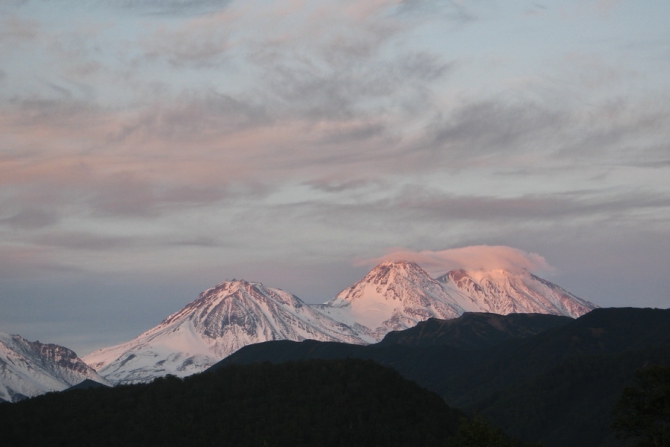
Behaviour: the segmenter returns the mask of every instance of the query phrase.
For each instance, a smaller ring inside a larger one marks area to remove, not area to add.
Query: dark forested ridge
[[[379,344],[386,345],[431,346],[442,345],[467,350],[483,349],[494,346],[506,340],[526,338],[557,327],[566,326],[574,320],[568,317],[545,314],[517,314],[501,315],[490,313],[472,313],[464,314],[458,318],[449,320],[443,320],[432,318],[418,324],[414,327],[403,331],[394,331],[387,334]]]
[[[614,438],[612,411],[624,388],[632,383],[636,371],[651,365],[670,365],[670,310],[646,309],[598,309],[576,320],[477,314],[447,322],[431,320],[405,332],[391,334],[380,344],[364,346],[316,342],[268,342],[245,347],[206,372],[181,380],[170,376],[149,384],[53,393],[13,404],[0,403],[0,435],[3,445],[132,446],[224,445],[229,446],[367,446],[372,445],[465,447],[486,446],[509,447],[518,445],[485,421],[489,420],[514,437],[551,447],[610,447],[628,445]],[[478,418],[465,418],[461,410],[479,413]]]
[[[470,445],[455,437],[464,414],[448,407],[440,397],[403,378],[396,372],[370,361],[354,360],[317,360],[273,365],[269,363],[244,366],[232,366],[182,379],[171,377],[158,379],[150,384],[74,390],[63,393],[52,393],[14,404],[0,404],[0,438],[2,445],[21,446],[188,446],[198,445],[253,446],[449,446]],[[503,447],[518,445],[491,430]]]
[[[441,395],[449,405],[469,411],[477,411],[512,435],[530,442],[541,442],[549,447],[603,447],[624,445],[613,436],[611,412],[624,387],[632,382],[636,370],[653,364],[670,365],[670,310],[629,308],[612,308],[595,310],[575,320],[564,321],[533,335],[514,325],[512,330],[523,335],[519,339],[499,330],[510,322],[500,323],[509,317],[497,316],[489,320],[480,318],[428,322],[402,333],[393,334],[378,345],[354,346],[336,343],[302,342],[270,342],[246,347],[224,360],[220,364],[247,363],[265,361],[277,362],[310,358],[366,358],[394,368],[404,376]]]

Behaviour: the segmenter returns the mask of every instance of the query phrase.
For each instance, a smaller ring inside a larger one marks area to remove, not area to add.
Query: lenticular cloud
[[[477,270],[495,270],[499,269],[514,272],[525,270],[532,272],[549,272],[553,270],[544,257],[536,253],[530,253],[516,248],[505,246],[497,246],[480,245],[436,251],[425,250],[417,252],[409,250],[399,249],[377,258],[357,260],[355,265],[376,265],[385,261],[396,261],[403,260],[417,263],[431,274],[438,275],[454,269]]]

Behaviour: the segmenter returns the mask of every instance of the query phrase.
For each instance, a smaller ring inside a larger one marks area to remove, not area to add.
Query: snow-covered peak
[[[127,343],[96,351],[85,357],[87,362],[114,383],[126,383],[143,382],[168,374],[182,377],[201,371],[246,345],[265,341],[286,339],[298,341],[306,339],[360,343],[366,342],[356,332],[346,325],[327,317],[288,292],[241,280],[223,282],[201,293],[198,298],[167,318],[159,325]]]
[[[388,261],[380,264],[373,268],[360,282],[380,284],[384,284],[398,280],[419,281],[424,281],[426,278],[431,279],[428,273],[417,264],[413,262],[405,261]]]
[[[402,261],[380,263],[360,281],[339,293],[334,299],[325,304],[329,307],[342,309],[342,315],[334,317],[366,328],[377,342],[390,330],[401,330],[412,326],[419,322],[431,317],[440,318],[454,318],[463,312],[456,299],[447,293],[439,282],[430,277],[428,273],[415,263]]]
[[[110,384],[81,360],[70,349],[54,344],[44,344],[37,341],[32,343],[18,335],[11,335],[0,332],[0,398],[9,401],[14,401],[52,391],[61,391],[88,379],[107,385]]]
[[[403,261],[395,261],[381,263],[373,269],[362,279],[352,286],[339,293],[333,304],[339,300],[351,302],[361,299],[369,300],[373,299],[385,301],[392,300],[403,301],[414,298],[418,289],[429,290],[438,290],[440,286],[428,273],[415,263]]]
[[[270,340],[301,340],[310,339],[363,344],[380,341],[388,332],[409,328],[429,318],[452,319],[466,312],[519,313],[543,313],[559,315],[578,316],[595,307],[558,287],[525,271],[511,272],[500,270],[483,271],[453,270],[435,280],[415,262],[395,261],[379,264],[360,280],[323,305],[307,304],[288,292],[243,280],[225,281],[201,293],[198,298],[167,318],[159,325],[126,343],[97,351],[85,357],[85,361],[114,383],[144,382],[167,374],[185,376],[205,369],[243,346]]]
[[[181,310],[171,315],[164,320],[159,327],[167,326],[185,317],[192,317],[196,313],[202,316],[208,315],[215,310],[217,305],[226,300],[233,305],[242,305],[248,301],[263,300],[270,298],[281,302],[285,304],[302,305],[302,302],[296,297],[286,292],[277,289],[265,288],[262,283],[256,283],[243,280],[231,280],[220,283],[216,286],[205,291],[200,294],[199,298],[190,303]]]
[[[456,269],[448,272],[437,279],[448,289],[460,292],[470,298],[470,302],[463,306],[469,311],[490,312],[505,315],[511,313],[538,313],[560,315],[576,318],[596,308],[594,304],[577,297],[558,286],[536,276],[525,270],[514,272],[503,270],[470,270]]]

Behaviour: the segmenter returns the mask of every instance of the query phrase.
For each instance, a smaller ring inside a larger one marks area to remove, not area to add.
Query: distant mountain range
[[[389,333],[380,343],[365,346],[313,341],[272,341],[245,347],[213,366],[213,371],[230,365],[266,362],[279,363],[309,359],[335,359],[352,358],[369,359],[394,368],[404,376],[441,395],[450,406],[480,413],[511,435],[528,442],[540,442],[547,447],[606,447],[630,445],[616,439],[611,428],[611,412],[624,387],[630,384],[637,369],[652,365],[670,365],[670,309],[609,308],[595,310],[575,320],[551,315],[502,315],[470,313],[448,321],[430,319],[404,331]]]
[[[12,335],[0,332],[0,400],[14,402],[52,391],[61,391],[87,380],[91,380],[108,386],[112,385],[94,370],[77,357],[73,351],[61,346],[28,341],[18,335]]]
[[[578,317],[598,307],[571,294],[563,289],[528,272],[452,270],[436,280],[415,263],[401,261],[381,263],[360,281],[346,289],[325,304],[308,304],[288,292],[241,280],[226,281],[202,293],[200,297],[155,327],[126,343],[96,351],[84,357],[84,361],[112,383],[136,383],[171,374],[181,377],[202,371],[246,345],[272,340],[316,340],[363,345],[380,341],[388,332],[410,328],[430,318],[453,319],[467,312],[522,313],[536,313]]]

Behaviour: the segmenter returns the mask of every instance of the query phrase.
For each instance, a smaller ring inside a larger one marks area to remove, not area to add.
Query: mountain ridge
[[[115,383],[135,383],[170,374],[183,377],[206,369],[217,361],[244,346],[266,340],[287,339],[301,340],[308,338],[330,341],[346,341],[352,343],[364,343],[353,330],[346,326],[325,318],[297,297],[287,292],[242,280],[223,282],[201,293],[199,297],[179,311],[166,318],[162,323],[128,342],[109,348],[103,348],[84,357],[86,362]]]
[[[566,305],[558,305],[560,299],[555,296],[542,297],[538,290],[561,290],[561,299],[574,300],[577,314],[596,307],[547,282],[539,283],[528,273],[505,276],[507,283],[495,285],[489,277],[486,284],[473,287],[477,294],[446,279],[435,279],[415,263],[402,261],[380,263],[363,278],[324,304],[308,304],[288,292],[243,280],[225,281],[201,293],[198,298],[168,317],[160,324],[126,343],[98,350],[84,357],[85,361],[114,383],[129,383],[142,382],[169,374],[183,377],[205,369],[246,345],[272,340],[306,340],[337,341],[362,345],[379,342],[388,332],[406,329],[430,318],[453,319],[473,308],[485,312],[494,307],[510,312],[529,308],[546,314],[573,315]],[[475,283],[476,273],[465,273],[461,276]],[[490,305],[499,301],[508,303],[497,307]]]
[[[599,308],[575,320],[569,319],[536,334],[518,338],[497,337],[495,331],[483,333],[496,336],[492,344],[481,343],[479,348],[471,349],[471,334],[479,335],[479,331],[454,331],[459,336],[469,338],[439,344],[433,343],[442,328],[429,320],[403,332],[409,332],[410,337],[394,336],[400,343],[395,345],[392,338],[386,343],[364,346],[354,346],[337,343],[276,341],[245,347],[212,367],[221,368],[231,364],[272,363],[310,359],[362,358],[372,360],[395,369],[405,377],[439,394],[450,406],[477,412],[512,435],[528,442],[541,442],[548,447],[608,447],[629,445],[617,439],[611,429],[611,409],[626,385],[630,384],[637,369],[656,364],[670,366],[670,309],[612,308]],[[470,323],[466,314],[456,320],[443,321],[444,325]],[[517,315],[493,316],[503,320]]]
[[[45,344],[38,341],[31,342],[18,335],[11,335],[0,331],[0,399],[10,402],[14,402],[51,391],[61,391],[88,379],[107,385],[111,384],[84,362],[72,351],[67,348],[53,344]]]

